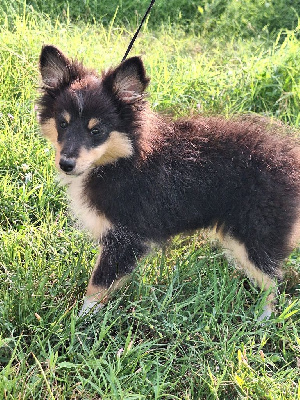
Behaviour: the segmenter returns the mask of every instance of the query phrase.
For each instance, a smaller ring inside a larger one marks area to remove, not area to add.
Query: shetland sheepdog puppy
[[[300,143],[271,131],[266,123],[245,117],[231,120],[217,117],[201,117],[173,120],[153,112],[145,99],[145,93],[149,80],[140,57],[132,57],[100,75],[75,60],[70,60],[56,47],[48,45],[41,48],[40,69],[42,80],[42,94],[39,100],[39,119],[43,135],[51,141],[56,151],[55,163],[68,192],[72,210],[87,230],[99,241],[101,249],[89,282],[81,314],[85,314],[92,308],[97,310],[107,299],[110,291],[120,286],[142,256],[155,244],[161,244],[173,235],[202,228],[209,228],[221,242],[226,250],[252,281],[269,293],[261,319],[270,316],[274,304],[277,285],[282,278],[281,266],[284,260],[300,241]]]

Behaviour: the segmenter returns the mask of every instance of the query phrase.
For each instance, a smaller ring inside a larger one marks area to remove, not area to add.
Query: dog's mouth
[[[70,172],[66,172],[62,170],[60,168],[58,169],[59,175],[59,179],[66,185],[68,185],[74,182],[78,179],[80,180],[83,179],[85,171],[80,171],[78,172],[74,171]]]
[[[67,176],[72,178],[73,177],[75,178],[84,174],[85,172],[85,170],[79,169],[81,170],[74,168],[75,169],[65,170],[64,169],[63,167],[62,169],[60,165],[56,165],[59,172],[62,176]]]
[[[62,171],[65,175],[70,176],[76,177],[80,176],[85,172],[83,171],[79,172],[73,171],[75,172],[68,172]]]

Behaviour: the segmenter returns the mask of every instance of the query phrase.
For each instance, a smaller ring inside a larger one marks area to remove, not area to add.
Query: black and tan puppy
[[[41,97],[39,101],[41,130],[56,148],[56,165],[63,181],[67,186],[72,209],[82,223],[100,242],[101,250],[89,283],[83,307],[83,313],[104,301],[110,289],[120,284],[123,278],[132,271],[138,259],[145,254],[153,243],[159,244],[175,234],[200,228],[211,228],[237,263],[254,282],[264,289],[273,289],[262,317],[269,316],[277,282],[281,277],[281,263],[300,239],[300,146],[289,140],[267,132],[266,125],[247,120],[227,120],[219,118],[200,118],[171,121],[151,111],[145,99],[145,90],[149,82],[141,58],[133,57],[99,76],[76,61],[70,61],[54,46],[43,46],[40,58],[40,68],[43,84]]]

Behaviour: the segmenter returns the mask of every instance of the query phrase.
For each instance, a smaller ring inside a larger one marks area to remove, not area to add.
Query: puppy
[[[255,122],[251,119],[196,118],[171,120],[151,111],[144,95],[149,82],[141,58],[135,57],[129,58],[118,66],[99,75],[76,61],[70,60],[54,46],[43,46],[40,57],[40,70],[43,84],[39,107],[39,119],[43,135],[51,141],[56,150],[56,164],[63,182],[67,187],[72,210],[82,223],[100,243],[101,250],[89,282],[82,312],[86,313],[93,307],[99,308],[105,301],[110,290],[118,287],[133,269],[138,259],[147,253],[153,244],[161,244],[173,235],[202,228],[211,229],[237,264],[257,285],[270,292],[262,318],[271,316],[277,284],[282,279],[281,264],[300,240],[300,144],[268,131],[266,123]]]

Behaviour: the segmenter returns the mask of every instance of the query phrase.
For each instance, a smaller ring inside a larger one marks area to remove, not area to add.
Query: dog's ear
[[[133,103],[141,98],[148,84],[150,79],[146,75],[145,69],[142,60],[138,57],[133,57],[128,59],[123,62],[115,69],[110,72],[104,76],[103,83],[106,87],[114,93],[118,98],[127,103]]]
[[[45,45],[42,49],[40,57],[40,70],[43,82],[46,87],[53,89],[57,88],[65,84],[70,84],[74,80],[80,77],[80,68],[79,64],[72,62],[66,57],[65,57],[61,51],[54,46],[50,45]],[[78,71],[75,69],[78,68]]]

